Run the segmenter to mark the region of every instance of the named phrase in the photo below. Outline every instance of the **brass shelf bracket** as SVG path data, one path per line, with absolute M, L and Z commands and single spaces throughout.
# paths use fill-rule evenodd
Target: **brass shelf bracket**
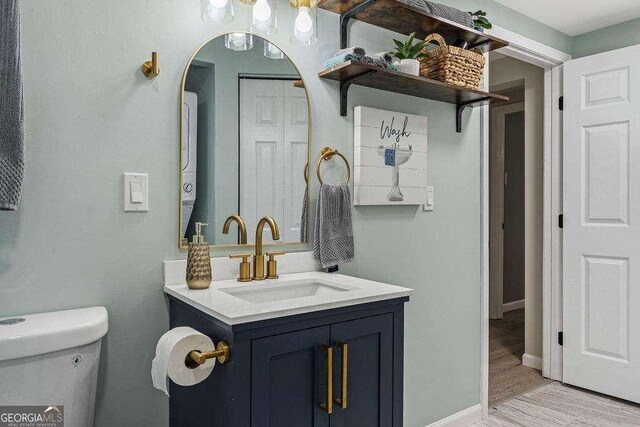
M 213 358 L 217 358 L 217 360 L 220 364 L 224 364 L 228 362 L 230 357 L 230 350 L 228 345 L 224 341 L 220 341 L 216 346 L 216 350 L 208 352 L 202 352 L 195 350 L 191 351 L 188 356 L 186 361 L 185 361 L 188 367 L 194 367 L 194 368 L 203 364 L 209 359 Z
M 357 80 L 375 75 L 378 72 L 375 70 L 370 70 L 365 72 L 358 75 L 353 76 L 340 82 L 340 116 L 347 116 L 348 91 L 351 85 Z
M 148 79 L 152 79 L 158 76 L 160 72 L 158 61 L 158 52 L 152 52 L 152 57 L 151 61 L 146 61 L 142 66 L 142 72 Z

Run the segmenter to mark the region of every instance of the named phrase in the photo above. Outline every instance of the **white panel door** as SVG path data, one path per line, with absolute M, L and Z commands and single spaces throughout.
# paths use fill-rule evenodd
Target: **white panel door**
M 563 382 L 640 403 L 640 45 L 632 47 L 570 61 L 564 66 L 564 146 L 563 151 L 564 183 L 563 327 L 564 335 L 563 360 Z
M 284 81 L 284 171 L 284 214 L 283 223 L 279 223 L 281 236 L 287 242 L 299 242 L 303 206 L 306 187 L 306 182 L 304 178 L 304 170 L 308 156 L 308 135 L 309 131 L 307 99 L 305 89 L 294 87 L 293 81 Z
M 284 172 L 283 167 L 284 145 L 284 91 L 283 82 L 278 80 L 240 79 L 240 196 L 240 214 L 245 221 L 248 230 L 247 243 L 254 243 L 257 223 L 264 215 L 271 215 L 279 226 L 283 223 L 284 213 Z M 274 243 L 270 233 L 264 232 L 263 243 Z

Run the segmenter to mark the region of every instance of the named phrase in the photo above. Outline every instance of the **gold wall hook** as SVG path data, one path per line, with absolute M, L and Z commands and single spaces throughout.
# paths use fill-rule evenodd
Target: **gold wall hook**
M 152 57 L 151 61 L 146 61 L 142 66 L 142 72 L 148 79 L 152 79 L 158 76 L 160 72 L 158 61 L 158 52 L 152 52 Z

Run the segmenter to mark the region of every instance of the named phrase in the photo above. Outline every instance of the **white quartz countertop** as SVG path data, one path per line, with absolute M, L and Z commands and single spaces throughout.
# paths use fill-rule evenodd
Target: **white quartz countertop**
M 213 281 L 210 287 L 204 290 L 193 290 L 188 288 L 186 284 L 164 286 L 164 292 L 227 324 L 232 325 L 324 310 L 410 296 L 412 289 L 339 274 L 314 271 L 302 273 L 285 274 L 276 279 L 241 283 L 235 280 Z M 318 290 L 301 289 L 310 284 L 317 285 Z M 261 290 L 267 290 L 270 296 L 254 295 Z M 296 289 L 300 289 L 300 295 L 292 296 Z

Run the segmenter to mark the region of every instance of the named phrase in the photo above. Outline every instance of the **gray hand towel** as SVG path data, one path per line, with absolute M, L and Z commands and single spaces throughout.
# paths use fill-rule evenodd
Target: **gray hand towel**
M 303 243 L 307 241 L 308 237 L 308 184 L 305 190 L 301 217 L 300 238 L 300 242 Z
M 370 57 L 375 60 L 375 59 L 379 59 L 386 62 L 391 63 L 393 60 L 393 56 L 388 52 L 379 52 L 369 55 L 369 57 Z
M 348 183 L 336 185 L 330 184 L 321 184 L 316 211 L 314 241 L 314 260 L 324 268 L 354 261 L 354 243 L 352 223 L 351 198 Z
M 350 47 L 338 50 L 339 51 L 335 52 L 333 56 L 335 57 L 349 54 L 354 56 L 358 58 L 363 58 L 366 54 L 365 49 L 361 47 L 357 46 L 353 46 L 355 47 Z
M 0 210 L 16 210 L 20 199 L 24 172 L 24 123 L 20 46 L 19 0 L 0 0 Z
M 469 12 L 464 11 L 448 6 L 425 0 L 398 0 L 401 2 L 430 14 L 455 22 L 468 27 L 473 28 L 474 26 L 473 18 Z

